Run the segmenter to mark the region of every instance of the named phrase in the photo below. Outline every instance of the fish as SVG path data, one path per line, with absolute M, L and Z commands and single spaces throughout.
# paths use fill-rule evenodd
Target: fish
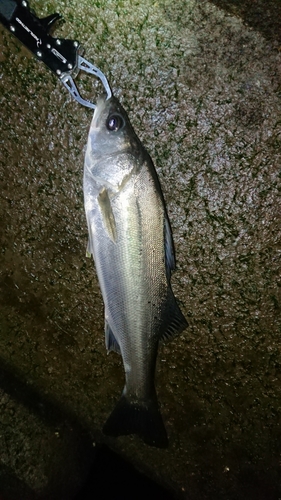
M 125 385 L 120 399 L 102 428 L 104 434 L 116 437 L 121 435 L 136 434 L 148 445 L 163 448 L 168 447 L 168 439 L 157 399 L 154 380 L 158 347 L 159 343 L 184 330 L 188 324 L 177 303 L 170 284 L 171 273 L 175 268 L 175 253 L 171 227 L 159 180 L 151 158 L 133 129 L 126 111 L 115 96 L 108 99 L 102 96 L 97 101 L 89 132 L 85 156 L 83 186 L 85 210 L 89 235 L 87 255 L 93 257 L 104 304 L 105 330 L 105 342 L 107 351 L 114 351 L 122 355 L 125 374 Z

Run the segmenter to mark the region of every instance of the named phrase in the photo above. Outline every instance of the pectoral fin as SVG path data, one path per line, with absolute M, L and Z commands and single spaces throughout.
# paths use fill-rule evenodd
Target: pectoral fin
M 100 209 L 104 226 L 105 229 L 110 239 L 114 242 L 116 241 L 117 235 L 116 225 L 114 216 L 108 192 L 104 187 L 100 193 L 99 192 L 98 198 L 98 202 Z

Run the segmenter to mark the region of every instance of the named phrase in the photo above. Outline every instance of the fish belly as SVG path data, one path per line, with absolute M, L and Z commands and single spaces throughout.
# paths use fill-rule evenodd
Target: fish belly
M 119 346 L 122 355 L 126 376 L 126 391 L 133 397 L 145 399 L 154 391 L 153 379 L 161 321 L 161 308 L 167 292 L 167 281 L 165 269 L 164 238 L 164 208 L 148 170 L 144 168 L 137 175 L 133 175 L 120 192 L 108 194 L 111 208 L 111 222 L 108 221 L 109 215 L 100 205 L 97 192 L 92 201 L 92 217 L 88 217 L 89 229 L 91 233 L 94 258 L 104 302 L 106 323 Z M 110 225 L 115 224 L 115 232 L 109 229 Z M 115 239 L 111 236 L 115 233 Z

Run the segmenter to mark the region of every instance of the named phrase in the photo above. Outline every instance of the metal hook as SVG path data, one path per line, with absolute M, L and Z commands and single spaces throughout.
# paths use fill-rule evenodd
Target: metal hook
M 78 62 L 77 67 L 78 69 L 94 75 L 95 76 L 100 79 L 105 89 L 107 96 L 107 100 L 112 96 L 112 92 L 107 79 L 103 73 L 99 69 L 84 58 L 79 55 L 78 58 Z M 76 101 L 85 106 L 94 109 L 96 108 L 96 105 L 89 101 L 82 98 L 71 75 L 69 74 L 65 74 L 60 77 L 62 82 L 73 97 Z

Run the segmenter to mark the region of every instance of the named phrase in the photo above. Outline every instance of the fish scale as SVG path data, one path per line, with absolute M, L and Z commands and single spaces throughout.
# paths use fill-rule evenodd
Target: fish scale
M 89 234 L 88 252 L 93 255 L 104 302 L 106 348 L 121 353 L 125 372 L 125 386 L 120 399 L 104 426 L 104 433 L 115 436 L 126 434 L 137 434 L 148 444 L 164 448 L 169 443 L 158 404 L 154 384 L 155 368 L 159 341 L 185 329 L 187 323 L 177 304 L 170 285 L 170 275 L 175 266 L 173 242 L 170 226 L 159 181 L 151 159 L 134 132 L 126 112 L 115 97 L 99 99 L 90 128 L 85 158 L 84 175 L 84 202 Z

